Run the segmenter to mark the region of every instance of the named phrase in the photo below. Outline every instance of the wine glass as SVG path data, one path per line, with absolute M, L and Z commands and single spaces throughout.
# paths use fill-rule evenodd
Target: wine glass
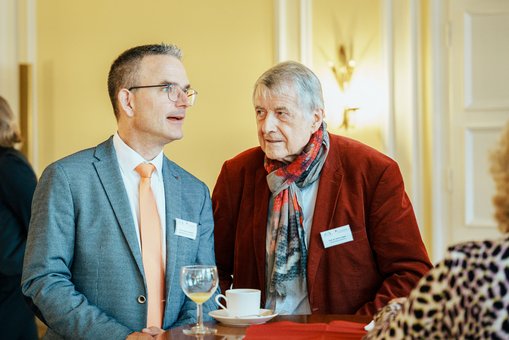
M 216 266 L 210 265 L 192 265 L 190 266 L 184 266 L 181 268 L 180 283 L 182 289 L 189 298 L 197 304 L 197 324 L 190 329 L 183 330 L 184 334 L 189 335 L 212 334 L 216 334 L 216 329 L 205 327 L 203 323 L 203 317 L 202 304 L 210 298 L 216 290 L 218 285 L 218 276 Z

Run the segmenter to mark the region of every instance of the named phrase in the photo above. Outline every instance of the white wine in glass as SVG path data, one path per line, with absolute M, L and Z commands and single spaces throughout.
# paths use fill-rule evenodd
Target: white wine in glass
M 218 283 L 218 276 L 216 266 L 208 265 L 193 265 L 191 266 L 183 266 L 181 269 L 180 284 L 185 294 L 193 301 L 197 304 L 197 324 L 190 329 L 185 329 L 183 332 L 188 335 L 201 334 L 216 334 L 216 329 L 205 327 L 203 324 L 203 315 L 202 304 L 208 300 L 214 293 L 217 289 Z

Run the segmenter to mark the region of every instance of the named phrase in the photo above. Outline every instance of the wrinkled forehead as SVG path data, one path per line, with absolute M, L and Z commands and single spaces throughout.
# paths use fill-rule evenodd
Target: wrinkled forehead
M 263 84 L 258 84 L 255 88 L 253 94 L 253 103 L 256 103 L 257 100 L 264 100 L 273 99 L 281 97 L 294 97 L 297 101 L 298 98 L 295 87 L 292 83 L 288 82 L 284 82 L 271 86 L 270 88 Z

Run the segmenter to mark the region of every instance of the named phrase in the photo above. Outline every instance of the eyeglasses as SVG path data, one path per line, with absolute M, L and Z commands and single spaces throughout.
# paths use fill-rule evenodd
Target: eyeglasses
M 159 87 L 163 89 L 167 94 L 169 100 L 175 102 L 176 102 L 181 94 L 184 94 L 187 99 L 188 105 L 193 106 L 195 103 L 198 92 L 191 88 L 182 89 L 181 87 L 175 84 L 162 84 L 158 85 L 135 86 L 131 87 L 127 90 L 131 91 L 135 89 L 146 88 L 155 88 Z

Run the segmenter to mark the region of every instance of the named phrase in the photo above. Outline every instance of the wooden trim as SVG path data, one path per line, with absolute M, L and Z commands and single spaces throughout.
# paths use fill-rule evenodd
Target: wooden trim
M 23 141 L 21 151 L 28 159 L 32 159 L 32 142 L 31 138 L 32 134 L 32 123 L 31 118 L 33 115 L 33 100 L 32 68 L 32 64 L 19 64 L 19 115 L 20 129 Z

